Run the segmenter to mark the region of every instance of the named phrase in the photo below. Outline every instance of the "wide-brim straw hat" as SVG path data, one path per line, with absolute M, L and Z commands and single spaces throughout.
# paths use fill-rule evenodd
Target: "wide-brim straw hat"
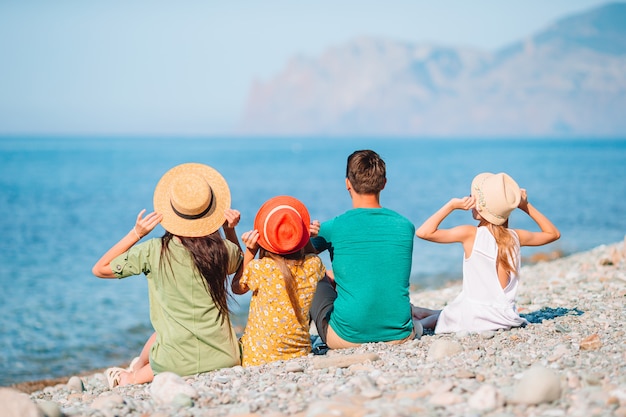
M 495 174 L 487 172 L 476 175 L 472 182 L 471 189 L 471 195 L 475 197 L 476 201 L 475 209 L 484 219 L 493 224 L 498 225 L 504 224 L 508 220 L 510 213 L 518 207 L 521 199 L 521 190 L 517 183 L 507 173 L 501 173 Z
M 167 231 L 175 235 L 185 237 L 200 237 L 209 235 L 219 229 L 225 222 L 225 210 L 229 208 L 231 203 L 231 196 L 227 182 L 219 172 L 210 166 L 198 163 L 186 163 L 174 167 L 165 173 L 159 181 L 155 189 L 153 201 L 155 211 L 163 215 L 161 225 Z
M 259 233 L 259 238 L 258 242 L 261 247 L 271 252 L 283 255 L 293 253 L 303 248 L 308 242 L 310 238 L 309 226 L 310 222 L 310 215 L 304 204 L 296 198 L 289 196 L 278 196 L 270 199 L 263 204 L 257 213 L 254 222 L 254 227 Z

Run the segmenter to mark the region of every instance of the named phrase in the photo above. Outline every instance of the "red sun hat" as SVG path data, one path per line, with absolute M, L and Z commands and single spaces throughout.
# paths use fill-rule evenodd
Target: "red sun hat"
M 259 232 L 259 238 L 258 242 L 261 247 L 271 252 L 282 255 L 293 253 L 303 248 L 308 242 L 310 238 L 309 228 L 310 220 L 310 216 L 304 204 L 296 198 L 288 196 L 277 196 L 270 199 L 263 204 L 256 215 L 254 222 L 254 228 Z

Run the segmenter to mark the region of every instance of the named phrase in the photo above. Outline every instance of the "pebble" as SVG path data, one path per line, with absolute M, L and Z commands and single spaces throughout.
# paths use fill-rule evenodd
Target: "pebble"
M 150 385 L 150 392 L 153 399 L 157 404 L 185 403 L 192 398 L 196 398 L 198 394 L 195 388 L 188 384 L 183 378 L 172 372 L 163 372 L 155 376 L 153 381 Z
M 446 357 L 455 355 L 463 350 L 461 344 L 455 341 L 441 339 L 433 342 L 429 348 L 428 359 L 432 361 L 436 361 Z
M 82 392 L 84 391 L 84 385 L 82 379 L 76 376 L 72 376 L 68 381 L 67 385 L 67 389 L 71 391 Z
M 581 341 L 579 346 L 581 350 L 596 350 L 602 347 L 602 342 L 599 337 L 597 333 L 592 335 L 585 338 Z
M 21 392 L 11 388 L 0 388 L 0 403 L 3 409 L 2 414 L 3 417 L 43 417 L 43 411 L 38 407 L 36 403 L 30 400 L 29 396 Z
M 560 398 L 561 394 L 560 378 L 555 372 L 540 365 L 536 365 L 524 373 L 522 378 L 516 387 L 512 400 L 513 403 L 529 404 L 533 405 L 555 401 Z
M 371 353 L 347 355 L 344 355 L 340 354 L 332 354 L 325 357 L 317 357 L 313 359 L 313 367 L 316 369 L 321 369 L 333 367 L 344 368 L 367 361 L 375 361 L 381 358 L 375 353 Z
M 489 384 L 483 384 L 471 395 L 468 401 L 468 406 L 473 409 L 481 411 L 490 411 L 500 407 L 504 404 L 504 399 L 502 394 L 493 386 Z
M 202 416 L 281 417 L 292 415 L 300 417 L 446 415 L 514 417 L 526 415 L 545 416 L 626 416 L 626 323 L 626 260 L 624 243 L 601 246 L 590 251 L 526 266 L 521 269 L 517 306 L 530 322 L 526 327 L 478 334 L 434 335 L 426 333 L 419 339 L 400 345 L 372 343 L 349 349 L 333 350 L 322 356 L 315 355 L 248 368 L 239 366 L 184 378 L 160 373 L 151 384 L 109 388 L 102 373 L 81 377 L 82 390 L 76 379 L 26 395 L 8 388 L 0 388 L 0 404 L 11 404 L 2 416 L 95 417 L 122 416 L 137 417 Z M 453 300 L 461 289 L 461 282 L 440 289 L 412 292 L 411 299 L 414 304 L 428 308 L 440 308 Z
M 58 405 L 51 401 L 47 401 L 44 400 L 35 402 L 46 417 L 62 417 L 63 415 Z

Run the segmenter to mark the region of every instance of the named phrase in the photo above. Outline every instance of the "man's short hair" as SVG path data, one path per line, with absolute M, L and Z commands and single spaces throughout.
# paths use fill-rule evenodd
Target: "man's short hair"
M 384 188 L 386 181 L 386 167 L 385 163 L 377 153 L 371 150 L 359 150 L 354 152 L 348 157 L 347 162 L 346 177 L 350 182 L 355 192 L 359 194 L 378 194 Z

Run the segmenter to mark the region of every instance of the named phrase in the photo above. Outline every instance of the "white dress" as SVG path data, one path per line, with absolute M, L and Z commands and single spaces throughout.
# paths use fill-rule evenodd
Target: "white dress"
M 499 282 L 496 269 L 496 260 L 498 252 L 497 244 L 487 227 L 478 227 L 472 252 L 463 264 L 463 284 L 461 293 L 441 311 L 434 333 L 478 332 L 516 327 L 529 323 L 518 314 L 515 303 L 515 299 L 518 286 L 518 276 L 520 265 L 519 246 L 519 238 L 514 231 L 510 230 L 515 239 L 514 262 L 516 273 L 511 275 L 510 280 L 506 288 L 502 288 Z

